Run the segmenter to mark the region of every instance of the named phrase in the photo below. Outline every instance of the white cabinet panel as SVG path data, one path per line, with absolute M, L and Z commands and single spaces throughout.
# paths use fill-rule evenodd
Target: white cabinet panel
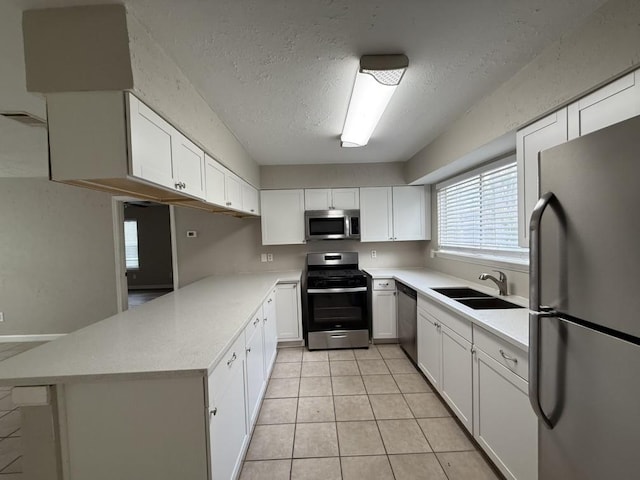
M 442 346 L 441 369 L 441 395 L 457 415 L 459 419 L 469 431 L 473 432 L 472 375 L 472 362 L 471 343 L 441 323 L 440 330 Z
M 242 207 L 243 211 L 257 215 L 261 214 L 260 213 L 259 202 L 259 195 L 258 190 L 249 184 L 243 181 L 242 186 Z
M 343 188 L 339 189 L 332 189 L 332 202 L 331 204 L 332 208 L 340 210 L 348 210 L 359 209 L 360 202 L 359 201 L 359 188 Z
M 400 186 L 398 187 L 393 187 L 393 238 L 398 241 L 405 240 L 427 240 L 427 235 L 425 205 L 425 199 L 426 195 L 424 186 Z
M 483 350 L 477 349 L 474 361 L 474 437 L 506 477 L 511 480 L 537 480 L 538 476 L 537 462 L 538 452 L 537 430 L 538 426 L 537 419 L 529 403 L 527 382 L 491 358 Z
M 132 95 L 127 95 L 129 103 L 130 119 L 131 164 L 132 168 L 132 174 L 146 180 L 175 190 L 172 157 L 172 138 L 174 130 L 167 122 Z
M 203 199 L 205 198 L 204 177 L 204 152 L 192 142 L 179 132 L 174 129 L 173 140 L 172 144 L 173 150 L 174 178 L 177 189 L 184 193 Z
M 210 397 L 213 389 L 213 399 L 210 398 L 210 447 L 213 479 L 227 479 L 236 478 L 242 463 L 242 453 L 247 437 L 248 430 L 246 421 L 245 398 L 245 385 L 244 364 L 245 360 L 244 349 L 236 349 L 232 348 L 211 375 L 217 379 L 224 378 L 228 380 L 224 383 L 213 381 L 210 376 Z M 221 368 L 223 372 L 215 374 Z M 244 344 L 244 340 L 241 336 L 242 344 Z
M 368 187 L 360 189 L 360 210 L 361 242 L 370 242 L 389 241 L 393 240 L 393 214 L 392 191 L 391 187 Z
M 532 211 L 539 197 L 538 158 L 541 151 L 563 143 L 567 141 L 567 109 L 563 108 L 517 132 L 516 137 L 517 166 L 518 170 L 518 201 L 519 243 L 521 247 L 528 247 L 529 237 L 529 222 Z
M 331 189 L 305 189 L 304 193 L 305 203 L 305 210 L 326 210 L 331 208 L 332 203 L 331 193 Z
M 276 301 L 277 333 L 278 340 L 298 340 L 302 339 L 301 321 L 300 314 L 300 303 L 299 284 L 278 284 L 276 288 Z
M 238 210 L 242 210 L 242 195 L 241 182 L 240 178 L 233 174 L 234 173 L 229 172 L 225 177 L 226 206 Z
M 224 206 L 226 201 L 225 184 L 225 177 L 227 170 L 212 158 L 205 154 L 205 160 L 206 168 L 205 172 L 206 190 L 206 201 L 221 206 Z
M 423 310 L 418 309 L 417 329 L 418 345 L 418 365 L 427 378 L 436 389 L 439 389 L 441 384 L 441 376 L 440 372 L 441 366 L 441 343 L 440 334 L 437 321 Z
M 373 335 L 373 339 L 394 339 L 398 338 L 397 331 L 397 299 L 395 291 L 382 290 L 373 292 L 373 313 L 372 311 Z
M 264 347 L 265 369 L 265 376 L 268 377 L 277 354 L 277 335 L 276 298 L 276 290 L 274 289 L 263 304 L 262 308 L 263 312 L 264 332 Z
M 599 89 L 568 106 L 568 139 L 571 140 L 633 117 L 640 114 L 640 73 L 635 71 Z
M 259 411 L 260 399 L 265 383 L 265 377 L 263 329 L 262 308 L 255 315 L 245 330 L 246 353 L 247 413 L 247 419 L 249 427 L 255 423 Z
M 305 244 L 304 221 L 304 195 L 303 190 L 268 190 L 260 192 L 262 239 L 262 245 L 295 244 Z

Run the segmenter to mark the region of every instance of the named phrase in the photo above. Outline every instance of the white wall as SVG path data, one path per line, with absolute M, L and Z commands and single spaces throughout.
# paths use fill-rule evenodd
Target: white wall
M 217 215 L 186 208 L 175 208 L 177 239 L 177 250 L 180 285 L 184 286 L 208 275 L 247 272 L 272 271 L 303 268 L 307 252 L 320 251 L 356 251 L 360 253 L 360 266 L 365 267 L 422 267 L 424 263 L 423 256 L 424 242 L 364 243 L 350 241 L 318 242 L 305 245 L 261 246 L 261 236 L 260 219 L 239 219 L 223 215 Z M 260 263 L 260 253 L 272 253 L 275 261 L 268 263 Z M 186 230 L 197 230 L 198 238 L 186 238 Z M 377 250 L 377 259 L 371 259 L 370 250 Z
M 111 198 L 106 194 L 54 183 L 42 178 L 0 178 L 0 305 L 0 311 L 4 312 L 5 321 L 0 324 L 0 335 L 44 334 L 67 333 L 116 313 L 115 266 Z
M 636 0 L 611 0 L 589 17 L 585 23 L 547 48 L 535 59 L 500 87 L 472 107 L 433 141 L 407 162 L 405 175 L 408 182 L 412 182 L 452 162 L 503 135 L 520 127 L 572 100 L 640 64 L 640 3 Z

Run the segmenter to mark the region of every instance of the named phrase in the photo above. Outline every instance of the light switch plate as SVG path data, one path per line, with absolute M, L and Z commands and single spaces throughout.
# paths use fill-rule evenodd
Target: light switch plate
M 267 260 L 268 262 L 272 262 L 273 260 L 273 254 L 271 253 L 267 253 Z
M 377 251 L 375 250 L 371 250 L 371 258 L 373 259 L 377 258 Z

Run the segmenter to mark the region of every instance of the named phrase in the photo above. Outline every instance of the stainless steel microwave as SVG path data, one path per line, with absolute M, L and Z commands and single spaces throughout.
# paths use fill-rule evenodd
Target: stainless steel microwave
M 305 236 L 307 241 L 326 240 L 353 239 L 360 240 L 360 225 L 359 210 L 310 210 L 305 212 Z

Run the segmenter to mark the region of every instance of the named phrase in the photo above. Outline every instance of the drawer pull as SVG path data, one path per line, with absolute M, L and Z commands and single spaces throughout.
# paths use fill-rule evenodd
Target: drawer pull
M 255 326 L 260 322 L 260 318 L 256 318 L 256 319 L 253 323 L 254 327 Z
M 212 416 L 218 415 L 217 414 L 217 407 L 215 407 L 209 410 L 209 415 Z
M 237 358 L 235 351 L 232 356 L 227 362 L 227 366 L 230 366 Z
M 272 303 L 272 298 L 269 298 L 267 303 Z
M 514 357 L 512 357 L 505 353 L 504 350 L 500 349 L 499 351 L 502 357 L 506 360 L 514 362 L 516 364 L 518 363 L 518 359 Z
M 251 348 L 249 347 L 250 348 L 246 348 L 246 352 L 247 354 L 251 352 Z

